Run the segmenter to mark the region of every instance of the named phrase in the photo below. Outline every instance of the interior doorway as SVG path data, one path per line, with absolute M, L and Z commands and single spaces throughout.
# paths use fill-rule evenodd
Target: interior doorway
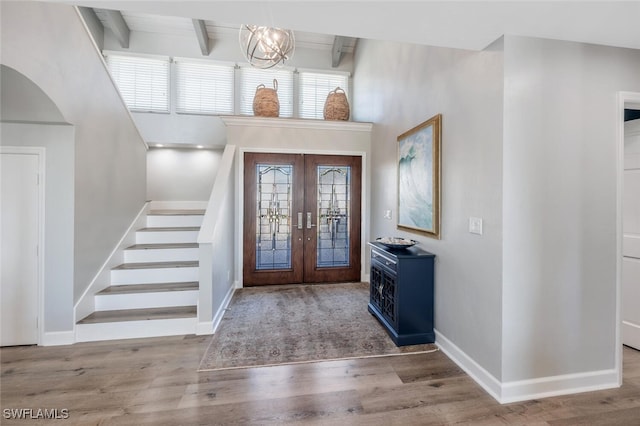
M 627 312 L 638 308 L 637 296 L 635 301 L 627 301 L 630 289 L 635 287 L 640 295 L 640 288 L 637 287 L 640 283 L 629 279 L 629 269 L 624 266 L 629 253 L 638 250 L 637 256 L 640 256 L 640 246 L 629 247 L 629 228 L 628 223 L 630 216 L 629 205 L 625 191 L 630 188 L 626 178 L 626 171 L 629 167 L 629 155 L 632 151 L 627 149 L 625 141 L 625 110 L 640 110 L 640 92 L 618 92 L 617 101 L 617 116 L 620 120 L 617 124 L 617 156 L 616 160 L 617 166 L 617 227 L 616 304 L 616 318 L 615 367 L 618 377 L 618 383 L 621 387 L 623 380 L 623 352 L 634 350 L 629 346 L 625 346 L 629 329 L 625 326 L 630 322 L 626 318 Z M 635 242 L 640 243 L 640 238 L 638 238 Z M 627 286 L 631 281 L 632 287 Z
M 624 136 L 623 185 L 622 209 L 623 213 L 622 228 L 623 235 L 622 272 L 622 344 L 640 351 L 640 104 L 625 104 Z
M 361 266 L 361 157 L 328 155 L 244 153 L 244 229 L 243 284 L 249 286 L 279 284 L 359 281 Z

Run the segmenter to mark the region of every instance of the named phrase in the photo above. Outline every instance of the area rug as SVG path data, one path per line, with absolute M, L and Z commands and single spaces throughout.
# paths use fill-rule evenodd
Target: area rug
M 357 358 L 387 356 L 431 352 L 438 350 L 434 344 L 426 344 L 397 347 L 377 320 L 367 311 L 368 283 L 341 284 L 293 285 L 244 288 L 236 291 L 229 306 L 200 363 L 199 371 L 206 371 Z

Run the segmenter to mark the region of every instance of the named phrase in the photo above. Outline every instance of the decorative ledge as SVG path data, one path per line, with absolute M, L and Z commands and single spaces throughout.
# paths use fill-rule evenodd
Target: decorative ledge
M 371 132 L 373 124 L 368 122 L 357 122 L 347 121 L 325 120 L 302 119 L 284 118 L 274 118 L 247 116 L 221 116 L 220 118 L 227 127 L 234 126 L 264 127 L 273 128 L 292 128 L 305 129 L 328 130 L 356 131 Z

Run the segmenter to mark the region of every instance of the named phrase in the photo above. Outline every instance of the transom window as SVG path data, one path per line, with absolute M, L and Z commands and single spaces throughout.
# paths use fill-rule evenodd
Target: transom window
M 158 58 L 122 55 L 108 55 L 105 60 L 127 106 L 131 111 L 152 112 L 169 112 L 169 58 Z

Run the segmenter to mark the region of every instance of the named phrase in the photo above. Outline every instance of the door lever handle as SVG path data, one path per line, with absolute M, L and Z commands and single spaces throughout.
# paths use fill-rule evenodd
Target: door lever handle
M 312 224 L 312 214 L 311 212 L 307 212 L 306 215 L 307 220 L 306 225 L 307 229 L 312 229 L 310 228 L 317 226 L 314 224 Z
M 297 229 L 302 230 L 303 228 L 303 214 L 302 212 L 298 212 L 297 215 Z

